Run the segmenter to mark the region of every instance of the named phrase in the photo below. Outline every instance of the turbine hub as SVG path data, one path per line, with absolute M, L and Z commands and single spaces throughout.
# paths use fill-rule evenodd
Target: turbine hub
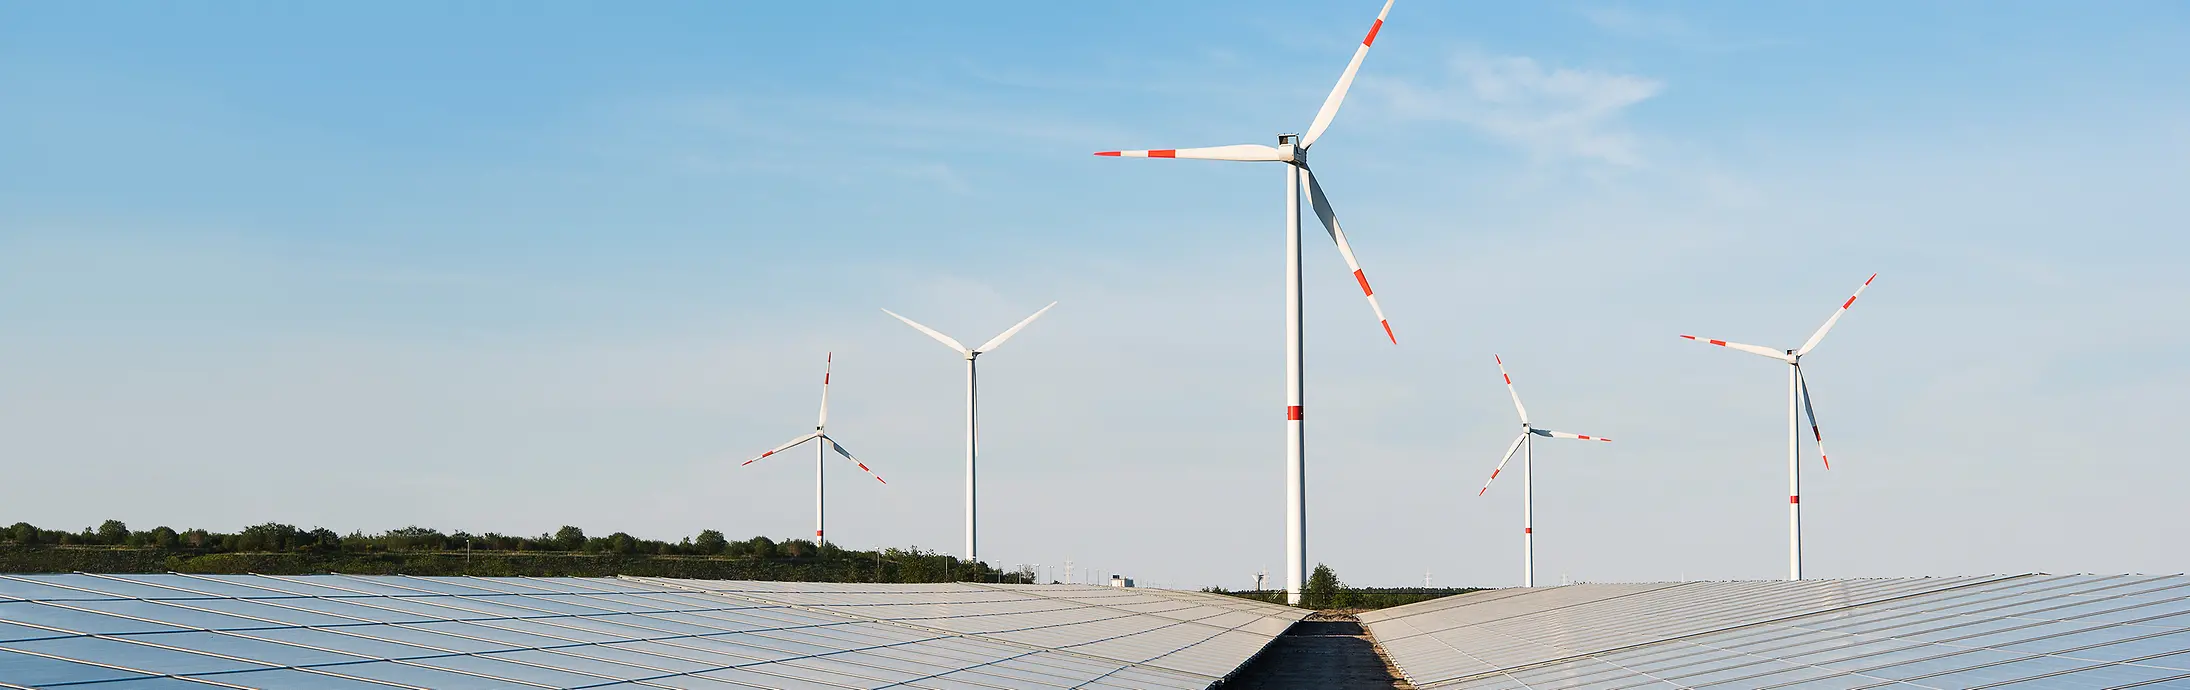
M 1278 148 L 1280 161 L 1298 165 L 1305 165 L 1306 159 L 1306 150 L 1299 145 L 1301 138 L 1300 134 L 1282 134 L 1278 136 L 1279 144 Z

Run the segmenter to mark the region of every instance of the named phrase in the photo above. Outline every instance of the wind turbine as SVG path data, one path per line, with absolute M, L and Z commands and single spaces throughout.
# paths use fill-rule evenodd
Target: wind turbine
M 1303 401 L 1303 368 L 1300 194 L 1304 192 L 1360 287 L 1389 339 L 1396 345 L 1396 339 L 1323 191 L 1307 165 L 1307 152 L 1333 121 L 1392 4 L 1387 1 L 1304 135 L 1279 134 L 1278 147 L 1250 144 L 1181 149 L 1106 151 L 1094 155 L 1135 158 L 1170 158 L 1285 163 L 1286 269 L 1287 488 L 1287 599 L 1297 606 L 1308 570 L 1305 540 L 1306 520 Z
M 1054 301 L 977 348 L 968 349 L 957 341 L 932 329 L 886 309 L 884 312 L 962 354 L 966 364 L 966 504 L 966 561 L 978 563 L 976 516 L 977 393 L 976 376 L 976 360 L 978 356 L 991 352 L 1055 305 Z
M 1533 531 L 1532 526 L 1532 480 L 1533 436 L 1611 442 L 1607 438 L 1534 428 L 1500 357 L 1493 355 L 1520 417 L 1522 432 L 1513 442 L 1478 495 L 1485 495 L 1491 484 L 1517 451 L 1521 452 L 1524 460 L 1523 471 L 1524 564 L 1524 587 L 1534 587 Z
M 1800 421 L 1797 408 L 1808 415 L 1820 458 L 1827 470 L 1831 467 L 1825 450 L 1800 362 L 1801 357 L 1813 350 L 1876 277 L 1875 272 L 1826 320 L 1799 349 L 1783 350 L 1682 334 L 1682 338 L 1747 352 L 1784 362 L 1789 365 L 1789 420 L 1788 455 L 1789 480 L 1790 580 L 1802 580 L 1800 505 L 1799 500 L 1799 437 Z
M 825 372 L 822 384 L 822 401 L 815 431 L 784 444 L 744 462 L 741 466 L 750 465 L 769 456 L 786 451 L 810 440 L 817 440 L 815 474 L 816 480 L 815 533 L 817 546 L 826 543 L 825 531 L 824 490 L 826 450 L 832 449 L 882 483 L 887 483 L 826 433 L 828 417 L 828 388 L 833 367 L 833 351 L 825 358 Z

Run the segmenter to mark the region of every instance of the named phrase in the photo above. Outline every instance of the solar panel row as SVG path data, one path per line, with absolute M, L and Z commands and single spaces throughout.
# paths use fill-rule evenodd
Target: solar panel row
M 1597 585 L 1501 590 L 1388 609 L 1361 617 L 1412 683 L 1423 688 L 1833 688 L 2071 688 L 2190 687 L 2190 578 L 2179 576 L 2025 576 L 2006 577 Z
M 1231 597 L 1186 592 L 1098 587 L 976 584 L 884 585 L 737 582 L 625 578 L 446 578 L 390 576 L 71 575 L 0 576 L 0 687 L 141 690 L 215 687 L 280 689 L 733 688 L 1205 688 L 1231 673 L 1305 612 Z

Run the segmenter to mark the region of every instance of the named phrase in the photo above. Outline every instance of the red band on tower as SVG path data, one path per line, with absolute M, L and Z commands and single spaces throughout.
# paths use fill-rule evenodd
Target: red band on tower
M 1799 496 L 1795 496 L 1791 495 L 1790 498 L 1790 504 L 1799 504 Z
M 1287 419 L 1290 421 L 1298 421 L 1303 419 L 1303 411 L 1301 406 L 1287 406 Z

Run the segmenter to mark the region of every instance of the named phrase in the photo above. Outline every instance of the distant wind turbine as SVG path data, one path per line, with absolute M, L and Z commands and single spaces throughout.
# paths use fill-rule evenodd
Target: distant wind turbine
M 1800 504 L 1799 499 L 1799 439 L 1800 419 L 1797 408 L 1807 413 L 1822 462 L 1828 470 L 1830 466 L 1799 359 L 1813 350 L 1876 277 L 1875 272 L 1826 320 L 1799 349 L 1784 350 L 1685 335 L 1679 337 L 1759 355 L 1789 364 L 1789 435 L 1788 439 L 1790 559 L 1790 580 L 1802 580 Z
M 1057 304 L 1054 301 L 977 348 L 968 349 L 956 340 L 886 309 L 884 312 L 962 354 L 966 364 L 966 495 L 965 553 L 967 562 L 978 562 L 977 539 L 976 465 L 977 445 L 977 394 L 976 357 L 994 350 Z
M 1286 270 L 1287 488 L 1287 587 L 1289 603 L 1298 604 L 1308 571 L 1305 539 L 1306 517 L 1303 402 L 1304 398 L 1301 261 L 1302 254 L 1300 197 L 1304 192 L 1366 297 L 1388 338 L 1396 345 L 1396 338 L 1344 234 L 1325 193 L 1308 166 L 1307 153 L 1333 121 L 1392 4 L 1387 1 L 1304 134 L 1279 134 L 1278 147 L 1250 144 L 1180 149 L 1104 151 L 1094 155 L 1131 158 L 1165 158 L 1284 163 L 1286 182 Z
M 800 437 L 744 462 L 741 466 L 750 465 L 769 456 L 788 450 L 810 440 L 817 440 L 815 474 L 816 479 L 815 532 L 817 545 L 826 543 L 825 531 L 824 470 L 826 450 L 832 449 L 882 483 L 887 483 L 826 433 L 826 426 L 828 419 L 828 392 L 833 364 L 833 352 L 826 356 L 820 411 L 814 432 Z
M 1493 355 L 1519 415 L 1523 431 L 1513 442 L 1479 493 L 1483 496 L 1516 451 L 1520 451 L 1524 459 L 1523 473 L 1524 569 L 1524 587 L 1535 587 L 1533 549 L 1532 499 L 1533 477 L 1532 473 L 1533 437 L 1538 436 L 1610 442 L 1609 438 L 1540 429 L 1533 426 L 1508 373 L 1503 366 L 1502 358 Z

